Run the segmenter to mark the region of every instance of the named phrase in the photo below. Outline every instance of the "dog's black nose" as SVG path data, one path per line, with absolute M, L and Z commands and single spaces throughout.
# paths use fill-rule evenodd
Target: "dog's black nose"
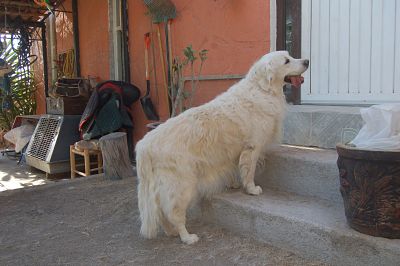
M 303 62 L 303 65 L 307 67 L 309 66 L 309 60 L 305 59 Z

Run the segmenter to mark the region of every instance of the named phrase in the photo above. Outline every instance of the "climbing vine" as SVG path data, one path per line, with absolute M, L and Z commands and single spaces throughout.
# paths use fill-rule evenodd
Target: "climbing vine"
M 9 68 L 12 72 L 4 71 L 0 77 L 0 130 L 7 130 L 11 129 L 12 124 L 16 116 L 21 115 L 27 115 L 34 114 L 36 110 L 36 102 L 35 95 L 36 85 L 34 81 L 33 71 L 31 70 L 32 61 L 36 60 L 36 57 L 31 55 L 30 46 L 28 50 L 27 44 L 29 41 L 29 37 L 25 33 L 17 32 L 16 34 L 8 35 L 6 41 L 1 42 L 0 57 L 0 70 L 3 69 Z

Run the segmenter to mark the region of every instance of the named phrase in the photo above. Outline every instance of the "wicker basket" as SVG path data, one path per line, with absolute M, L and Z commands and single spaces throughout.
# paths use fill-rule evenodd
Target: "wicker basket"
M 340 189 L 344 203 L 346 217 L 349 225 L 354 229 L 365 234 L 390 238 L 400 238 L 400 152 L 392 151 L 381 151 L 363 150 L 343 145 L 338 145 L 337 150 L 339 157 L 337 162 L 340 175 Z

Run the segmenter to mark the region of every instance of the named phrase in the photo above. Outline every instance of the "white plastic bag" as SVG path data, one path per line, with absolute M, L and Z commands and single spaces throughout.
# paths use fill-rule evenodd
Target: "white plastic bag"
M 351 143 L 355 145 L 358 148 L 385 150 L 400 150 L 400 104 L 384 104 L 380 105 L 375 105 L 368 108 L 362 108 L 360 112 L 365 124 Z
M 15 150 L 16 152 L 20 152 L 30 140 L 35 129 L 35 127 L 34 126 L 30 124 L 26 124 L 15 128 L 6 133 L 4 136 L 5 139 L 15 145 Z

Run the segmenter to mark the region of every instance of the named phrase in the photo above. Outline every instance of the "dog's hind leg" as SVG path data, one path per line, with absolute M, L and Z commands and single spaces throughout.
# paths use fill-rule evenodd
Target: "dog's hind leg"
M 167 236 L 171 236 L 174 237 L 179 235 L 177 230 L 174 227 L 168 220 L 163 213 L 161 216 L 161 220 L 160 220 L 162 227 L 164 231 Z
M 253 147 L 248 147 L 244 150 L 243 150 L 240 156 L 239 163 L 240 174 L 243 186 L 248 194 L 254 195 L 258 195 L 262 193 L 262 189 L 260 186 L 256 186 L 254 182 L 254 177 L 256 169 L 258 159 L 260 152 L 258 151 Z
M 181 209 L 177 209 L 173 211 L 169 217 L 169 219 L 171 222 L 177 229 L 182 242 L 186 244 L 192 244 L 198 241 L 199 239 L 197 235 L 195 234 L 191 234 L 187 231 L 185 223 L 186 223 L 186 209 L 184 210 Z
M 176 229 L 181 239 L 181 241 L 187 244 L 192 244 L 200 240 L 196 234 L 189 234 L 186 228 L 186 211 L 194 196 L 195 190 L 195 185 L 189 184 L 183 184 L 182 180 L 178 180 L 176 184 L 180 184 L 180 185 L 168 190 L 163 192 L 168 200 L 161 203 L 162 208 L 163 212 L 171 225 Z

